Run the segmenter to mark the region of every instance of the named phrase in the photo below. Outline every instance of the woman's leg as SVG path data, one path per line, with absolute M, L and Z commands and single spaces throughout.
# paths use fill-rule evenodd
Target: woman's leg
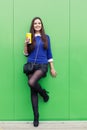
M 31 100 L 33 112 L 34 116 L 34 120 L 33 124 L 34 126 L 38 126 L 39 122 L 39 118 L 38 105 L 38 93 L 32 88 L 30 88 L 31 92 Z M 29 79 L 30 79 L 32 75 L 29 75 Z
M 38 94 L 32 87 L 31 90 L 31 99 L 32 105 L 34 116 L 34 123 L 33 121 L 34 126 L 38 126 L 39 122 L 39 118 L 38 105 Z
M 49 98 L 49 97 L 46 90 L 41 88 L 40 84 L 37 82 L 43 77 L 44 73 L 42 70 L 36 70 L 32 75 L 30 79 L 29 77 L 28 83 L 31 88 L 32 88 L 42 96 L 45 102 L 47 102 Z

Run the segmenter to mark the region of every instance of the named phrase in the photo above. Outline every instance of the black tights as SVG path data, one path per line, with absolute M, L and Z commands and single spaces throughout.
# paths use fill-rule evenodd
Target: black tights
M 30 87 L 31 91 L 31 98 L 32 106 L 34 114 L 34 117 L 37 117 L 38 115 L 38 92 L 40 94 L 42 90 L 42 89 L 39 83 L 37 82 L 43 77 L 44 73 L 42 70 L 36 70 L 33 74 L 29 74 L 29 75 L 28 79 L 29 77 L 28 83 Z
M 38 92 L 37 92 L 33 89 L 31 87 L 31 99 L 33 111 L 34 115 L 34 119 L 36 116 L 38 119 L 38 112 L 39 114 L 38 109 Z

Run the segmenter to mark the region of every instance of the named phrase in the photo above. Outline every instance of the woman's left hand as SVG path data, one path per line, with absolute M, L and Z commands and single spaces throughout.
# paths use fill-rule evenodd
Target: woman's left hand
M 56 77 L 57 75 L 56 71 L 54 70 L 56 69 L 51 69 L 50 72 L 52 76 L 52 77 Z

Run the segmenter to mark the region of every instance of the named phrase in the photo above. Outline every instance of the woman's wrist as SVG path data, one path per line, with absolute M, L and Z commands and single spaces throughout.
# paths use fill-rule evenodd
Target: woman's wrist
M 49 62 L 50 66 L 50 68 L 51 70 L 55 68 L 54 67 L 53 62 Z
M 24 45 L 25 46 L 27 46 L 27 42 L 25 40 Z

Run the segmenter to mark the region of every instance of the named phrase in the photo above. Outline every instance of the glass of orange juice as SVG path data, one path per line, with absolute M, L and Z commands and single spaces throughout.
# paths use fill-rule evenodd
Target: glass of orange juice
M 26 38 L 30 39 L 29 40 L 29 44 L 33 43 L 32 42 L 32 33 L 26 33 Z

